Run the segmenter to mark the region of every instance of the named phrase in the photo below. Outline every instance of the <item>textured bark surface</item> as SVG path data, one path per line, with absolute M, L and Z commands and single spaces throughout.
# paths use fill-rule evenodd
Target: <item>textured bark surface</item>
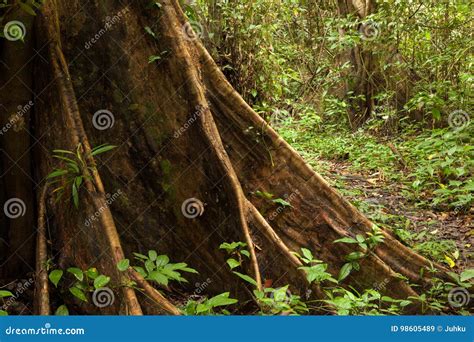
M 328 263 L 330 272 L 336 276 L 344 262 L 344 256 L 355 250 L 354 245 L 334 244 L 335 239 L 372 231 L 372 224 L 313 171 L 291 147 L 247 105 L 226 80 L 200 42 L 188 34 L 185 17 L 175 1 L 163 0 L 161 8 L 148 8 L 149 1 L 100 1 L 47 1 L 36 22 L 36 46 L 34 134 L 39 143 L 33 147 L 36 183 L 40 184 L 58 163 L 51 157 L 53 149 L 73 150 L 80 142 L 86 149 L 105 143 L 117 145 L 116 149 L 97 159 L 97 171 L 81 189 L 79 210 L 67 199 L 56 202 L 50 193 L 47 197 L 47 219 L 51 242 L 49 249 L 50 257 L 62 267 L 97 267 L 102 273 L 112 276 L 115 286 L 135 279 L 146 295 L 127 287 L 117 287 L 114 305 L 99 310 L 92 305 L 75 306 L 72 298 L 63 298 L 75 311 L 81 313 L 176 313 L 173 305 L 135 274 L 119 274 L 115 265 L 124 256 L 132 258 L 132 253 L 154 249 L 176 261 L 185 261 L 201 273 L 189 277 L 188 291 L 194 291 L 194 284 L 211 279 L 206 290 L 209 295 L 230 291 L 235 298 L 250 299 L 246 285 L 231 273 L 226 264 L 226 254 L 218 248 L 224 241 L 247 241 L 251 247 L 252 257 L 246 271 L 257 279 L 272 280 L 274 286 L 289 284 L 300 293 L 307 293 L 308 285 L 302 272 L 297 269 L 301 262 L 290 253 L 304 247 L 313 251 L 316 258 Z M 385 240 L 344 283 L 359 289 L 374 288 L 383 281 L 387 294 L 404 299 L 417 293 L 396 276 L 396 272 L 408 277 L 412 283 L 424 285 L 419 271 L 430 263 L 400 243 L 387 232 Z M 182 204 L 191 197 L 203 202 L 203 214 L 191 219 L 182 214 Z M 268 192 L 291 201 L 292 207 L 282 209 L 254 195 L 257 190 Z M 100 110 L 109 110 L 113 116 L 113 126 L 103 130 L 95 128 L 93 115 Z M 153 63 L 147 63 L 150 55 L 160 55 L 161 59 Z M 321 298 L 322 291 L 314 286 L 312 296 Z M 156 38 L 144 31 L 148 25 L 155 32 Z M 114 22 L 103 33 L 107 17 Z M 97 212 L 101 212 L 100 219 L 89 220 Z M 98 41 L 91 43 L 91 39 L 100 34 Z M 112 199 L 110 206 L 105 204 L 107 198 Z M 174 295 L 165 291 L 165 297 Z

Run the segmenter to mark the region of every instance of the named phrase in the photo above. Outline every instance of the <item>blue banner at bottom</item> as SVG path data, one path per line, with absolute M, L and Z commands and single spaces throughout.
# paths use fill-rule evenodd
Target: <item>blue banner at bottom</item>
M 328 316 L 279 317 L 230 316 L 210 317 L 178 317 L 156 316 L 133 317 L 115 316 L 70 316 L 66 317 L 50 316 L 9 316 L 0 318 L 0 341 L 85 341 L 89 342 L 102 341 L 126 342 L 141 341 L 178 342 L 218 342 L 266 342 L 312 342 L 380 342 L 384 341 L 419 342 L 474 342 L 474 318 L 453 316 L 394 316 L 372 317 L 348 316 L 344 317 Z

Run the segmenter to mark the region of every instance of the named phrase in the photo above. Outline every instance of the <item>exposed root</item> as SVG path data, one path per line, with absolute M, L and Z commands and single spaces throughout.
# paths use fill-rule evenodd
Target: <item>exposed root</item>
M 262 282 L 254 245 L 250 233 L 247 220 L 248 207 L 246 204 L 246 200 L 237 176 L 230 160 L 225 150 L 211 112 L 209 109 L 203 86 L 200 82 L 195 64 L 192 64 L 192 58 L 189 50 L 182 37 L 182 32 L 176 26 L 176 11 L 180 11 L 178 3 L 172 0 L 172 3 L 163 5 L 169 24 L 169 28 L 176 43 L 173 47 L 176 56 L 181 59 L 187 83 L 188 91 L 190 95 L 190 102 L 204 109 L 199 123 L 203 131 L 204 137 L 212 148 L 210 149 L 222 171 L 231 188 L 243 233 L 250 252 L 250 258 L 254 277 L 259 290 L 263 289 Z
M 38 198 L 38 224 L 37 231 L 36 266 L 36 286 L 35 291 L 37 306 L 37 314 L 42 315 L 50 315 L 50 307 L 49 288 L 48 275 L 46 267 L 48 256 L 47 249 L 45 220 L 46 214 L 46 204 L 45 202 L 48 185 L 44 185 Z
M 130 271 L 131 276 L 144 291 L 156 304 L 159 308 L 172 315 L 180 315 L 182 314 L 180 310 L 167 299 L 157 290 L 148 283 L 139 273 L 132 269 Z
M 53 7 L 49 12 L 50 20 L 46 25 L 50 40 L 51 38 L 50 52 L 54 75 L 58 82 L 58 89 L 68 123 L 71 128 L 72 143 L 74 147 L 80 143 L 84 146 L 89 165 L 94 166 L 96 165 L 91 154 L 91 149 L 90 144 L 84 130 L 69 72 L 65 57 L 60 47 L 60 43 L 58 27 L 59 23 L 56 12 Z M 93 177 L 94 183 L 89 180 L 89 171 L 86 167 L 83 171 L 85 174 L 84 182 L 93 200 L 94 206 L 96 211 L 102 213 L 100 216 L 100 221 L 107 237 L 112 254 L 114 265 L 125 258 L 116 227 L 110 210 L 105 200 L 104 190 L 102 182 L 98 173 L 94 168 Z M 124 285 L 123 290 L 124 297 L 127 304 L 128 312 L 133 315 L 142 315 L 142 311 L 134 290 Z M 130 281 L 124 274 L 120 273 L 117 275 L 122 283 L 126 284 Z

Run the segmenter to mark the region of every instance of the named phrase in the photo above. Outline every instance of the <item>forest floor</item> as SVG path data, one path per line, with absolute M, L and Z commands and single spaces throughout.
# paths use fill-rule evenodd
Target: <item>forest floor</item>
M 410 246 L 431 260 L 441 263 L 458 273 L 474 266 L 474 209 L 449 206 L 441 208 L 430 204 L 429 197 L 434 195 L 429 191 L 416 192 L 406 181 L 407 175 L 413 172 L 398 163 L 397 150 L 387 147 L 387 142 L 367 137 L 362 139 L 343 132 L 339 133 L 301 134 L 301 127 L 294 127 L 290 125 L 278 130 L 317 172 L 321 174 L 327 181 L 377 225 L 388 229 L 404 244 Z

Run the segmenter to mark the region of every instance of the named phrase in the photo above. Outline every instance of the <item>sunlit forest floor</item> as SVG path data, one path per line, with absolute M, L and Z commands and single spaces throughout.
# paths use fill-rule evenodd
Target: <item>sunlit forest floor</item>
M 450 167 L 454 168 L 469 167 L 468 154 L 455 155 L 458 149 L 470 152 L 472 145 L 460 143 L 463 133 L 442 129 L 418 133 L 407 131 L 393 140 L 389 138 L 378 138 L 363 132 L 336 131 L 333 127 L 320 127 L 314 130 L 303 129 L 297 121 L 288 120 L 279 124 L 279 133 L 333 186 L 376 224 L 389 229 L 399 240 L 423 254 L 431 260 L 445 264 L 453 270 L 460 271 L 473 266 L 473 247 L 474 241 L 473 208 L 463 205 L 463 200 L 470 200 L 469 188 L 472 193 L 472 177 L 465 187 L 466 193 L 458 193 L 448 186 L 458 185 L 445 180 L 446 185 L 435 179 L 437 162 L 444 171 Z

